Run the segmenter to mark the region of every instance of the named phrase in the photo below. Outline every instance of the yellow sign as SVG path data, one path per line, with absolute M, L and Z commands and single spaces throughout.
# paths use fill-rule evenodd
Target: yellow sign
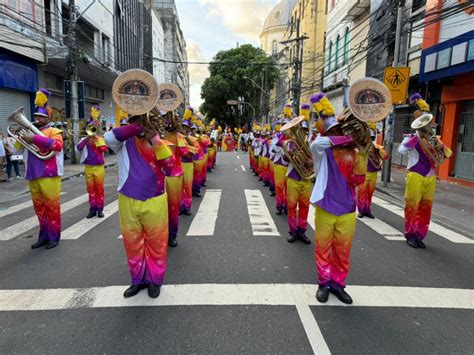
M 410 67 L 386 67 L 384 77 L 384 83 L 388 88 L 392 96 L 392 100 L 393 104 L 401 104 L 405 103 L 408 91 L 409 82 L 410 74 Z

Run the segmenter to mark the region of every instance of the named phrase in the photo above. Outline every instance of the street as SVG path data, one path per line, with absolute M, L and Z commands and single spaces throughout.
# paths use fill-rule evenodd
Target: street
M 17 200 L 0 205 L 0 354 L 27 353 L 99 353 L 110 354 L 133 353 L 313 353 L 471 353 L 474 348 L 474 239 L 435 223 L 426 241 L 427 250 L 408 248 L 403 237 L 403 209 L 384 195 L 376 194 L 374 210 L 375 220 L 359 219 L 351 257 L 352 266 L 347 289 L 354 299 L 353 306 L 345 306 L 332 296 L 324 306 L 316 301 L 316 270 L 314 260 L 314 239 L 310 247 L 300 242 L 290 244 L 285 241 L 288 231 L 286 216 L 275 216 L 274 200 L 249 169 L 247 153 L 219 153 L 216 169 L 209 175 L 202 199 L 193 198 L 192 216 L 180 216 L 179 247 L 169 250 L 167 273 L 160 297 L 154 301 L 143 292 L 130 300 L 121 295 L 130 282 L 118 221 L 117 167 L 106 170 L 106 199 L 105 218 L 86 220 L 88 205 L 83 177 L 63 182 L 62 207 L 62 237 L 59 248 L 30 250 L 38 229 L 29 194 L 20 195 Z M 314 227 L 313 213 L 310 209 L 310 224 Z M 314 235 L 311 227 L 306 234 Z

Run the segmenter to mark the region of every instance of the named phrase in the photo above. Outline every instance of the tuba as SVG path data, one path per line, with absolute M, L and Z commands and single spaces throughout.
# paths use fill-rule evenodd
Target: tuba
M 305 120 L 305 116 L 299 116 L 284 125 L 280 128 L 280 132 L 285 132 L 289 135 L 289 139 L 285 140 L 283 146 L 283 150 L 286 156 L 302 179 L 312 179 L 315 175 L 313 166 L 308 166 L 307 162 L 312 160 L 312 155 L 309 146 L 308 138 L 300 123 Z
M 411 127 L 416 130 L 416 135 L 418 136 L 422 150 L 427 155 L 430 160 L 436 164 L 442 164 L 445 158 L 445 155 L 443 147 L 435 133 L 431 125 L 433 118 L 433 114 L 425 113 L 420 115 L 412 122 Z
M 8 133 L 17 141 L 21 143 L 24 147 L 37 157 L 42 160 L 47 160 L 51 158 L 55 155 L 55 152 L 53 151 L 42 152 L 35 144 L 26 142 L 24 138 L 27 132 L 30 132 L 37 135 L 44 136 L 44 134 L 28 120 L 25 116 L 23 107 L 20 107 L 8 117 L 7 121 L 13 124 L 7 127 Z
M 348 98 L 349 108 L 345 111 L 340 119 L 343 121 L 341 128 L 344 135 L 351 135 L 359 150 L 366 152 L 368 160 L 376 167 L 379 168 L 383 165 L 383 157 L 373 143 L 370 137 L 370 129 L 368 124 L 378 122 L 386 118 L 389 114 L 392 108 L 392 101 L 390 92 L 386 86 L 379 80 L 372 78 L 361 78 L 352 84 L 348 92 Z

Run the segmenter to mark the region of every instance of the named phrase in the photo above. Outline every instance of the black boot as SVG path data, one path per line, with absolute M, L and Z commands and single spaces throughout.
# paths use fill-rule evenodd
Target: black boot
M 276 215 L 282 215 L 283 213 L 283 208 L 277 208 Z
M 146 285 L 144 284 L 140 284 L 136 285 L 132 285 L 128 288 L 125 291 L 123 295 L 126 298 L 132 297 L 138 294 L 142 289 L 146 288 Z
M 104 218 L 104 215 L 102 211 L 98 211 L 97 215 L 99 219 L 100 218 Z
M 31 249 L 36 249 L 44 246 L 49 242 L 46 240 L 38 240 L 37 242 L 31 245 Z
M 178 243 L 176 239 L 177 238 L 169 238 L 168 244 L 170 248 L 171 247 L 174 248 L 175 247 L 179 244 Z
M 92 210 L 90 210 L 89 214 L 85 217 L 88 219 L 92 218 L 96 216 L 96 212 Z
M 363 218 L 364 216 L 365 215 L 359 212 L 357 215 L 358 218 Z
M 295 233 L 291 233 L 290 231 L 288 238 L 287 236 L 287 242 L 292 243 L 294 243 L 297 237 Z
M 330 292 L 336 296 L 340 301 L 346 304 L 352 304 L 353 302 L 353 301 L 350 295 L 342 288 L 330 288 Z
M 274 197 L 272 196 L 276 196 L 276 194 L 274 190 L 269 191 L 271 192 L 270 195 L 270 196 Z
M 407 240 L 407 244 L 411 247 L 415 248 L 415 249 L 419 248 L 419 245 L 416 239 L 414 238 L 408 238 Z
M 316 298 L 320 303 L 324 303 L 327 302 L 329 295 L 329 287 L 327 286 L 319 286 L 319 287 L 316 294 Z
M 183 214 L 187 216 L 190 216 L 191 215 L 191 211 L 187 210 L 184 210 Z
M 156 285 L 152 283 L 151 282 L 148 286 L 148 294 L 150 298 L 157 298 L 160 294 L 160 286 Z
M 56 247 L 59 243 L 58 241 L 48 241 L 45 247 L 45 249 L 51 249 Z
M 426 246 L 422 240 L 420 239 L 415 240 L 417 241 L 418 245 L 420 248 L 425 249 L 426 247 Z
M 297 233 L 297 237 L 305 244 L 311 244 L 311 240 L 305 235 L 305 231 L 301 230 L 298 230 Z
M 371 212 L 367 212 L 369 213 L 365 213 L 365 216 L 371 219 L 375 219 L 375 218 Z

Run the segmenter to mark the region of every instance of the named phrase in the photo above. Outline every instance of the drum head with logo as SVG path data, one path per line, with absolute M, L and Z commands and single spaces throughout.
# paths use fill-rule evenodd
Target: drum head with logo
M 181 91 L 177 85 L 169 83 L 164 83 L 159 85 L 159 92 L 157 106 L 159 110 L 168 112 L 173 111 L 179 107 L 183 101 L 183 95 Z
M 150 111 L 156 106 L 158 95 L 158 84 L 152 75 L 146 71 L 139 69 L 131 69 L 121 74 L 114 82 L 112 90 L 112 95 L 115 102 L 122 110 L 130 115 L 141 115 Z
M 387 117 L 392 108 L 392 101 L 390 92 L 386 86 L 379 80 L 372 78 L 361 78 L 352 84 L 349 89 L 348 96 L 348 101 L 350 110 L 357 118 L 367 123 L 380 121 Z

